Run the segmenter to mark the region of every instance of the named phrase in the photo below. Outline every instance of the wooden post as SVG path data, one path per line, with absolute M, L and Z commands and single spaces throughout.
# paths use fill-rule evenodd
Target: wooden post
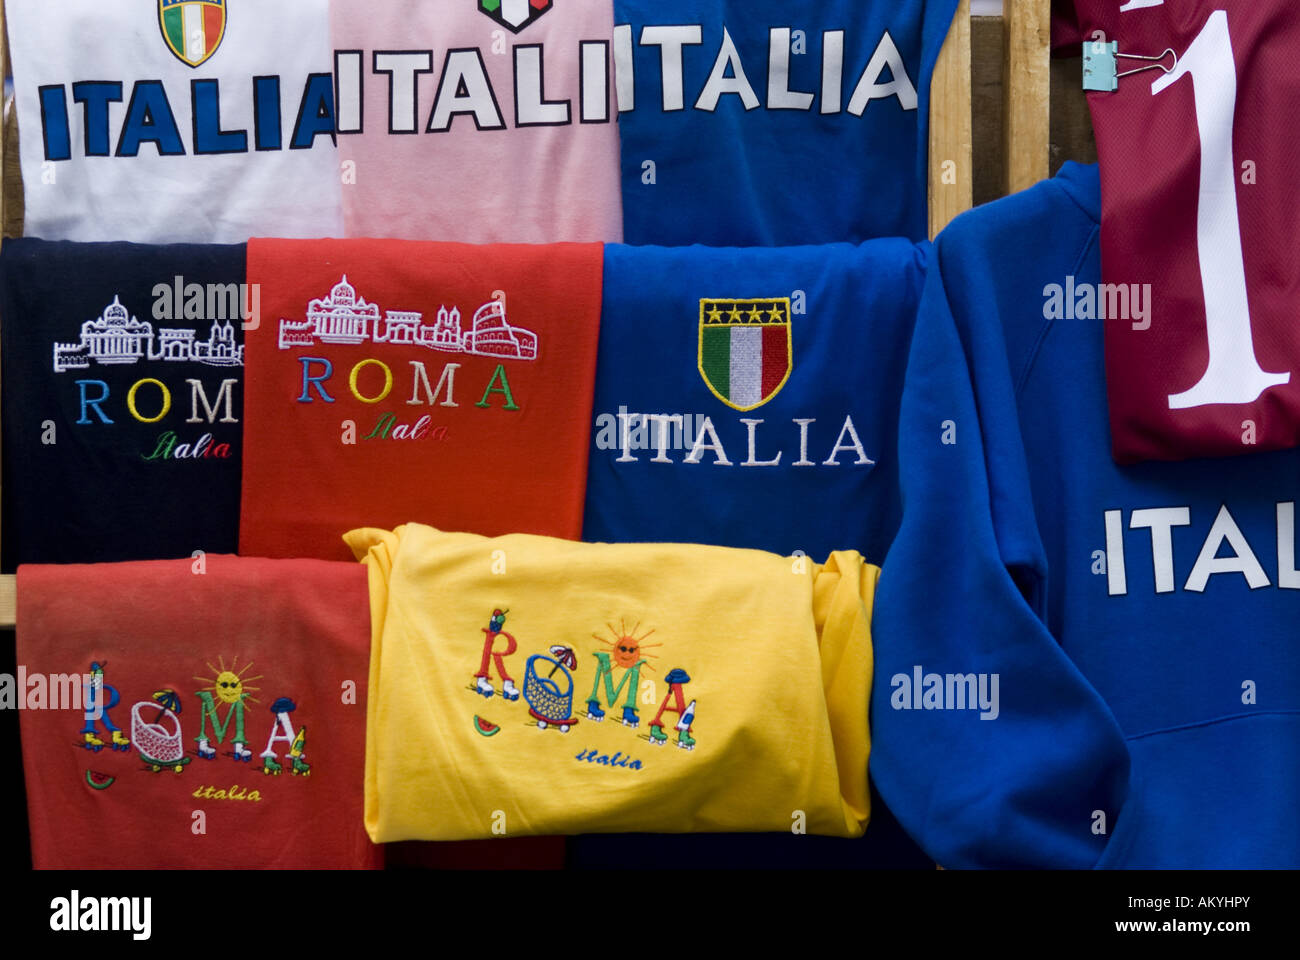
M 3 0 L 0 0 L 0 83 L 3 83 L 3 78 L 9 74 L 9 50 L 7 40 L 7 23 L 4 10 Z M 6 122 L 9 105 L 0 94 L 0 178 L 3 174 L 9 145 L 7 139 L 8 126 Z M 5 192 L 0 182 L 0 241 L 3 241 L 3 228 L 5 221 Z
M 19 237 L 23 232 L 23 188 L 18 147 L 18 123 L 16 102 L 11 100 L 6 106 L 7 114 L 0 118 L 0 176 L 2 183 L 0 202 L 0 236 Z M 7 74 L 11 63 L 7 38 L 3 0 L 0 0 L 0 46 L 4 50 L 0 60 Z
M 1025 189 L 1049 176 L 1050 96 L 1050 0 L 1004 0 L 1004 89 L 1005 107 L 1004 123 L 1006 174 L 1005 187 L 1008 194 Z
M 3 183 L 7 157 L 6 144 L 8 126 L 6 122 L 7 106 L 1 93 L 0 96 L 0 244 L 3 240 L 3 229 L 5 221 L 4 188 Z M 3 0 L 0 0 L 0 85 L 9 72 L 9 53 L 7 39 L 7 23 L 4 13 Z M 7 626 L 13 621 L 15 605 L 11 589 L 6 600 L 4 595 L 0 595 L 0 626 Z
M 973 202 L 972 118 L 971 109 L 971 25 L 969 0 L 960 0 L 951 28 L 936 64 L 931 86 L 929 153 L 929 181 L 930 237 L 934 237 L 955 217 L 971 207 Z
M 9 47 L 7 40 L 7 21 L 5 15 L 3 0 L 0 0 L 0 83 L 3 83 L 3 78 L 9 75 L 10 69 Z M 5 170 L 8 151 L 10 146 L 7 142 L 8 125 L 6 122 L 10 104 L 6 103 L 0 94 L 0 176 Z M 3 238 L 3 226 L 5 222 L 5 191 L 0 187 L 0 242 Z

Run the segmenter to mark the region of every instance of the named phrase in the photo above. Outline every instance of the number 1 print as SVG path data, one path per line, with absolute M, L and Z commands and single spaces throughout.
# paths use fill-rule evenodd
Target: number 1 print
M 1290 373 L 1267 373 L 1260 367 L 1254 351 L 1236 192 L 1236 169 L 1233 154 L 1233 126 L 1237 95 L 1237 78 L 1226 11 L 1214 11 L 1174 69 L 1151 85 L 1154 97 L 1187 75 L 1192 79 L 1201 158 L 1197 219 L 1197 244 L 1205 307 L 1209 356 L 1207 370 L 1191 389 L 1168 397 L 1170 409 L 1182 409 L 1211 404 L 1241 404 L 1254 402 L 1268 387 L 1289 383 Z

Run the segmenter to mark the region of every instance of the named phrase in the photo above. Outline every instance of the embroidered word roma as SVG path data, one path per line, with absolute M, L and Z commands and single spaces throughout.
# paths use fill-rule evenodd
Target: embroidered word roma
M 458 363 L 445 363 L 436 385 L 432 387 L 424 361 L 409 361 L 412 371 L 412 396 L 406 403 L 411 406 L 426 405 L 456 408 L 460 406 L 454 398 L 456 372 L 463 366 Z M 374 358 L 366 358 L 353 365 L 348 377 L 348 388 L 354 398 L 364 404 L 372 405 L 384 401 L 392 392 L 394 385 L 393 371 L 386 363 Z M 313 403 L 312 390 L 326 403 L 335 403 L 336 399 L 325 386 L 334 374 L 334 364 L 327 358 L 300 356 L 301 372 L 301 392 L 296 402 Z M 503 410 L 516 411 L 523 409 L 516 402 L 504 365 L 497 363 L 479 401 L 472 406 L 485 409 L 493 406 L 488 399 L 494 394 L 499 394 L 504 398 Z M 378 393 L 368 396 L 361 388 L 359 380 L 371 367 L 382 376 L 383 385 Z

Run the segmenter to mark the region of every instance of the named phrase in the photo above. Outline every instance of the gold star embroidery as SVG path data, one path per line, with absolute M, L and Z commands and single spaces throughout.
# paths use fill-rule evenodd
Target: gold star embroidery
M 721 312 L 716 305 L 711 310 L 706 313 L 711 322 L 716 323 L 720 322 L 721 316 Z
M 749 313 L 749 316 L 752 323 L 757 323 L 761 322 L 761 317 L 763 312 L 756 303 Z
M 768 311 L 771 317 L 773 323 L 777 323 L 782 322 L 784 318 L 780 303 L 776 303 L 772 310 Z
M 742 312 L 737 305 L 733 305 L 733 309 L 728 313 L 733 323 L 737 323 L 741 322 Z

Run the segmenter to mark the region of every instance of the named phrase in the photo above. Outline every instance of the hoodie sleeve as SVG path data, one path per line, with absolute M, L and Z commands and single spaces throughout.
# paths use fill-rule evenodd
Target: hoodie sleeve
M 1123 736 L 1109 709 L 1057 644 L 1042 620 L 1047 569 L 1036 525 L 1012 381 L 995 297 L 962 270 L 960 283 L 945 283 L 945 247 L 941 241 L 924 291 L 905 384 L 900 431 L 900 464 L 904 509 L 902 525 L 880 578 L 873 629 L 876 663 L 872 707 L 872 776 L 885 802 L 926 852 L 948 868 L 1086 868 L 1097 864 L 1128 790 L 1129 760 Z M 965 692 L 973 692 L 977 708 L 960 708 Z

